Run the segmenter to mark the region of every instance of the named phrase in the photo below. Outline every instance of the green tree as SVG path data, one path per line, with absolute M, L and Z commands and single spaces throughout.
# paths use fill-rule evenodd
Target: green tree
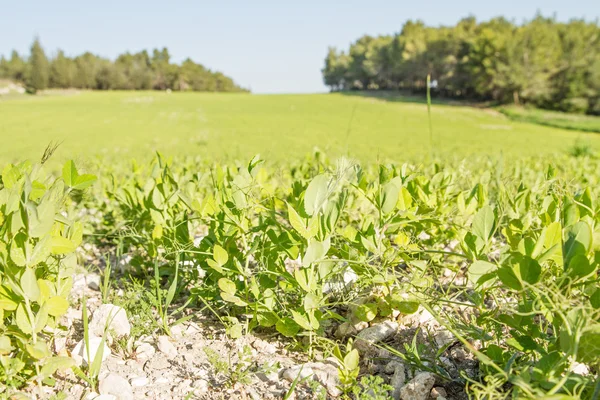
M 29 74 L 27 82 L 29 88 L 34 92 L 48 88 L 49 76 L 49 63 L 38 37 L 33 42 L 31 49 L 31 53 L 29 63 Z

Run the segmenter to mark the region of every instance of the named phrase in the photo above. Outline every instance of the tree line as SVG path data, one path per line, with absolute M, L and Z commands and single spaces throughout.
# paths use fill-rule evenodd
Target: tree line
M 31 54 L 26 58 L 14 50 L 9 58 L 0 57 L 0 77 L 21 83 L 31 92 L 52 88 L 68 89 L 66 88 L 109 90 L 162 90 L 228 92 L 248 91 L 238 85 L 229 77 L 220 72 L 212 71 L 188 58 L 180 64 L 171 62 L 171 56 L 167 48 L 154 49 L 150 55 L 146 50 L 135 53 L 126 52 L 118 56 L 114 61 L 88 52 L 75 57 L 69 57 L 60 49 L 53 58 L 48 58 L 37 37 L 31 47 Z
M 572 20 L 564 23 L 538 15 L 531 20 L 519 25 L 501 17 L 480 23 L 473 17 L 464 18 L 454 26 L 429 27 L 420 21 L 407 21 L 398 34 L 374 37 L 366 35 L 352 43 L 348 51 L 340 51 L 335 48 L 329 48 L 322 71 L 324 82 L 334 91 L 357 90 L 403 90 L 418 92 L 425 91 L 427 74 L 431 74 L 434 90 L 439 95 L 452 98 L 491 101 L 502 103 L 531 104 L 542 108 L 600 115 L 600 27 L 597 21 Z

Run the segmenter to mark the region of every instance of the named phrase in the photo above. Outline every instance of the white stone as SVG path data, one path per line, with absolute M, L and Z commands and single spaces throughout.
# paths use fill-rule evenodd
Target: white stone
M 432 373 L 426 372 L 420 372 L 409 382 L 401 388 L 400 393 L 400 399 L 405 400 L 427 400 L 433 387 L 435 383 L 435 377 Z
M 96 291 L 100 290 L 101 284 L 101 279 L 100 275 L 96 274 L 88 274 L 86 277 L 87 286 L 91 289 Z
M 108 394 L 102 394 L 98 396 L 93 398 L 93 400 L 118 400 L 116 396 Z
M 90 324 L 90 331 L 96 335 L 101 336 L 104 334 L 105 328 L 109 323 L 108 332 L 112 331 L 118 337 L 129 336 L 131 330 L 131 326 L 128 320 L 126 311 L 121 307 L 110 304 L 103 304 L 94 312 Z
M 434 387 L 431 391 L 430 396 L 435 399 L 443 399 L 447 397 L 447 393 L 445 389 L 441 387 Z
M 436 343 L 439 348 L 441 348 L 450 343 L 456 340 L 454 336 L 451 332 L 444 328 L 441 328 L 440 330 L 435 333 L 434 338 Z
M 394 389 L 392 396 L 395 400 L 399 400 L 401 390 L 404 385 L 406 379 L 405 368 L 403 363 L 396 362 L 394 366 L 394 372 L 392 377 L 390 381 L 390 385 L 395 388 Z
M 157 345 L 159 350 L 170 358 L 172 358 L 176 357 L 178 353 L 176 347 L 173 345 L 168 336 L 162 335 L 164 336 L 159 336 L 158 339 Z
M 349 336 L 353 336 L 357 334 L 368 327 L 368 323 L 364 321 L 360 321 L 348 320 L 338 326 L 334 334 L 338 338 L 343 338 Z
M 72 351 L 72 355 L 79 358 L 74 357 L 77 364 L 78 360 L 80 366 L 82 361 L 84 365 L 88 365 L 88 352 L 86 349 L 85 341 L 83 339 L 76 344 Z M 101 347 L 102 342 L 102 338 L 94 336 L 89 336 L 89 353 L 91 360 L 90 364 L 95 360 L 96 354 Z M 105 361 L 111 354 L 111 350 L 104 341 L 102 357 L 102 361 Z
M 360 351 L 367 351 L 372 345 L 388 339 L 396 333 L 399 325 L 395 322 L 391 321 L 385 321 L 365 329 L 358 333 L 355 343 L 355 347 Z
M 585 364 L 577 362 L 574 362 L 571 367 L 571 372 L 584 376 L 590 374 L 589 367 Z
M 149 380 L 147 377 L 141 376 L 143 377 L 136 377 L 131 379 L 130 382 L 131 386 L 134 387 L 143 387 L 149 384 Z
M 130 385 L 126 379 L 114 373 L 109 373 L 107 376 L 100 380 L 99 389 L 100 394 L 108 395 L 112 395 L 116 397 L 116 400 L 133 400 L 134 398 L 132 389 Z
M 141 343 L 140 345 L 136 347 L 136 357 L 140 359 L 148 359 L 152 357 L 156 352 L 155 347 L 148 343 Z
M 314 374 L 314 371 L 309 367 L 305 365 L 297 365 L 287 369 L 283 373 L 283 378 L 290 382 L 294 382 L 297 378 L 300 379 L 304 379 L 309 377 Z
M 197 395 L 201 395 L 207 393 L 209 390 L 209 382 L 203 379 L 199 379 L 199 380 L 194 381 L 192 385 L 194 389 L 195 394 Z

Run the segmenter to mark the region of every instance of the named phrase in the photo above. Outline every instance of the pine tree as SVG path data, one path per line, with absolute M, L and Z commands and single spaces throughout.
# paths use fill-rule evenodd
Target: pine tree
M 36 38 L 31 48 L 30 65 L 30 70 L 28 82 L 29 89 L 34 92 L 47 88 L 49 79 L 49 62 L 40 43 L 39 38 Z

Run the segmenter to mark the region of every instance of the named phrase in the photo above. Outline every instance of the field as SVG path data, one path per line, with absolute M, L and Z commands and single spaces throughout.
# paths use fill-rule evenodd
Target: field
M 318 147 L 332 157 L 346 155 L 363 161 L 392 160 L 398 162 L 417 159 L 430 152 L 430 145 L 426 104 L 335 94 L 299 95 L 268 95 L 135 92 L 84 92 L 60 96 L 26 96 L 19 99 L 0 100 L 0 160 L 9 161 L 39 157 L 49 141 L 62 142 L 57 154 L 59 158 L 96 156 L 125 158 L 150 158 L 157 149 L 168 155 L 195 155 L 208 156 L 212 159 L 248 159 L 259 153 L 267 160 L 284 160 L 290 157 L 301 157 Z M 560 152 L 573 145 L 578 138 L 594 147 L 598 147 L 600 136 L 512 121 L 495 111 L 439 104 L 433 104 L 432 112 L 434 150 L 437 155 L 463 157 L 471 155 L 541 155 Z
M 308 95 L 186 94 L 110 92 L 18 97 L 0 101 L 1 174 L 0 181 L 0 399 L 26 398 L 125 399 L 417 399 L 597 399 L 600 393 L 600 188 L 599 138 L 593 134 L 513 121 L 495 111 L 439 103 L 432 106 L 433 144 L 430 140 L 427 106 L 419 102 L 351 95 Z M 57 149 L 45 148 L 49 141 L 62 143 Z
M 529 122 L 542 125 L 578 131 L 593 132 L 600 133 L 600 118 L 596 116 L 581 115 L 552 111 L 542 110 L 533 108 L 513 107 L 502 107 L 500 111 L 512 119 L 518 121 Z

